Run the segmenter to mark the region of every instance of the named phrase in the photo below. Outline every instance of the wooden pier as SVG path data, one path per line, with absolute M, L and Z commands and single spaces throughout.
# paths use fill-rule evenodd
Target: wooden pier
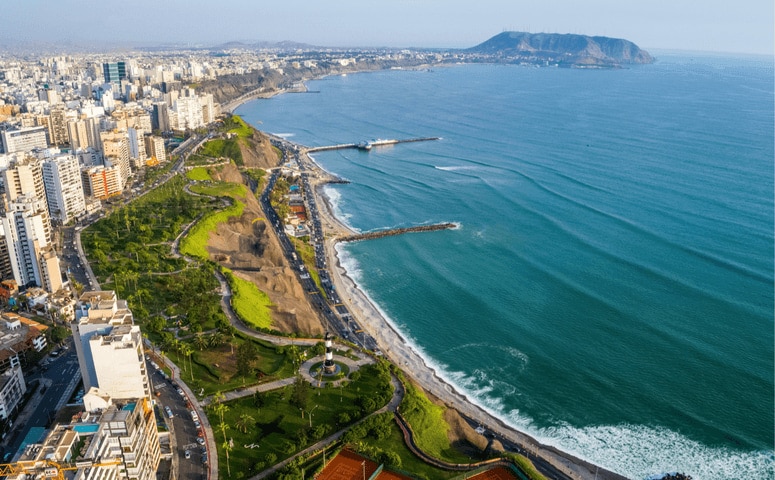
M 422 138 L 400 139 L 378 140 L 355 143 L 350 143 L 316 147 L 312 147 L 305 149 L 305 153 L 311 153 L 323 151 L 346 149 L 358 149 L 368 151 L 375 147 L 400 144 L 405 143 L 419 142 L 440 140 L 440 137 L 420 137 Z

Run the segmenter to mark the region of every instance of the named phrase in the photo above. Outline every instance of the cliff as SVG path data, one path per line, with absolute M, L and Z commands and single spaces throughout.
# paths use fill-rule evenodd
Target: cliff
M 482 56 L 492 61 L 519 62 L 542 64 L 555 64 L 560 66 L 595 67 L 616 67 L 627 64 L 641 64 L 653 62 L 653 58 L 647 52 L 628 40 L 598 36 L 592 37 L 586 35 L 514 32 L 503 32 L 474 47 L 466 50 L 467 53 Z

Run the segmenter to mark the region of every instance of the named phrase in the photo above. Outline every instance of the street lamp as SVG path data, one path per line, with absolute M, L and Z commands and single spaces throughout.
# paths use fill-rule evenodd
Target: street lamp
M 313 414 L 312 413 L 318 406 L 319 405 L 315 405 L 315 407 L 308 412 L 309 422 L 309 426 L 311 429 L 312 425 L 312 418 Z

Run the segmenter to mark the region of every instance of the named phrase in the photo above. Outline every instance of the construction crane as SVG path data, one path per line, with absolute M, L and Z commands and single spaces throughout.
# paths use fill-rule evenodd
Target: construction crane
M 110 461 L 79 460 L 74 463 L 61 463 L 49 460 L 23 460 L 12 463 L 4 464 L 0 464 L 0 477 L 12 477 L 20 475 L 33 475 L 33 479 L 50 479 L 65 480 L 65 472 L 90 468 L 110 466 L 115 466 L 121 464 L 123 460 L 118 459 Z

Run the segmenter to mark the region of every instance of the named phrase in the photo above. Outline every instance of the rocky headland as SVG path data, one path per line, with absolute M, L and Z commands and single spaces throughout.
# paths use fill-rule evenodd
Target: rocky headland
M 507 31 L 497 35 L 465 51 L 480 61 L 488 61 L 502 63 L 526 63 L 550 66 L 614 68 L 630 64 L 644 64 L 653 62 L 651 55 L 632 42 L 624 39 L 573 34 L 533 33 Z

